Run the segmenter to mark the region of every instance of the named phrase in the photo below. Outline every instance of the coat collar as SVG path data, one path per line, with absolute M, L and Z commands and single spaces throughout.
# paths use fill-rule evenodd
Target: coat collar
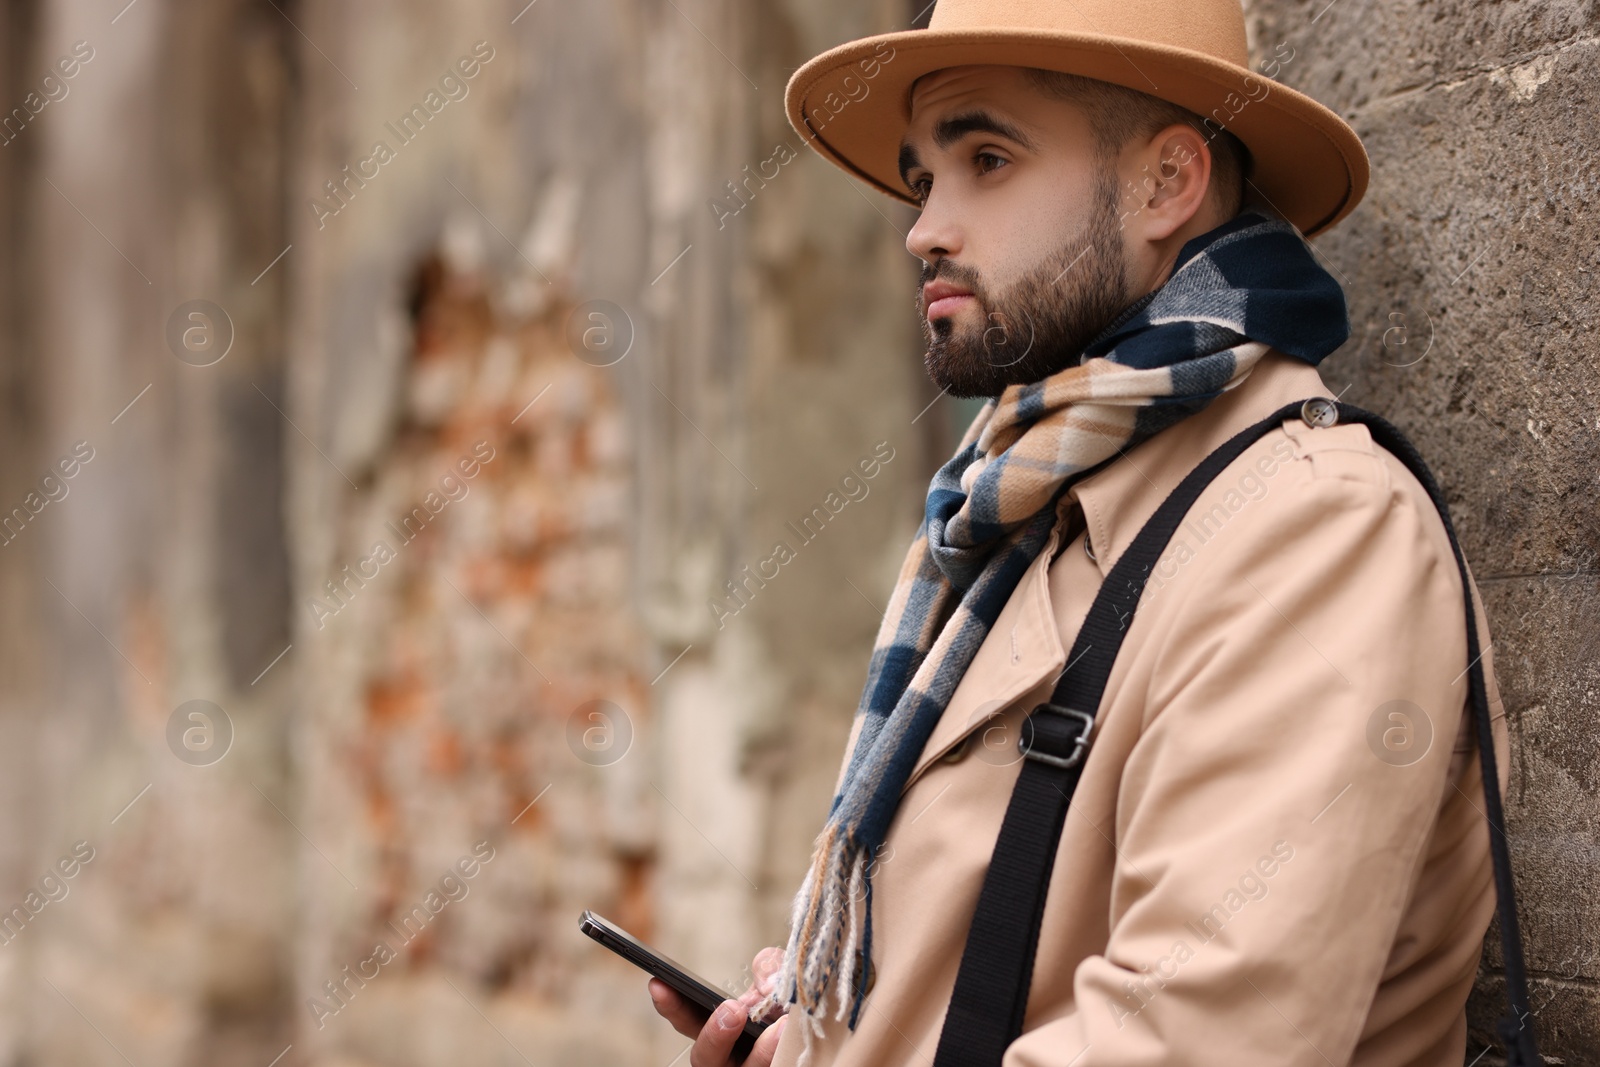
M 1043 550 L 1028 568 L 977 652 L 930 736 L 904 787 L 909 788 L 928 766 L 960 745 L 974 730 L 1064 668 L 1066 650 L 1049 589 L 1049 569 L 1064 538 L 1075 539 L 1073 513 L 1079 510 L 1102 579 L 1151 514 L 1199 461 L 1231 436 L 1290 402 L 1314 396 L 1332 396 L 1315 367 L 1271 349 L 1240 384 L 1192 416 L 1137 445 L 1071 488 L 1063 497 L 1056 524 Z
M 1111 464 L 1078 482 L 1067 494 L 1081 506 L 1088 539 L 1103 579 L 1148 518 L 1204 457 L 1242 430 L 1289 403 L 1315 396 L 1332 396 L 1315 366 L 1270 349 L 1244 381 L 1197 413 L 1132 448 Z

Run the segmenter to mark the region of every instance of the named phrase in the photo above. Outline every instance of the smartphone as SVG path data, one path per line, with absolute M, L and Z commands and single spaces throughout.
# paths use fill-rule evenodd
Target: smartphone
M 702 1008 L 707 1019 L 723 1001 L 733 998 L 719 991 L 676 962 L 652 949 L 604 918 L 587 909 L 580 916 L 580 929 L 583 933 L 665 983 L 691 1003 Z M 770 1023 L 748 1019 L 733 1049 L 733 1060 L 742 1063 L 751 1050 L 755 1041 Z

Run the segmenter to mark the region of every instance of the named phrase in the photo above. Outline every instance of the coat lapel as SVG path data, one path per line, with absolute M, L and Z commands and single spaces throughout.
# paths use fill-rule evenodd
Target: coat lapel
M 1061 669 L 1066 659 L 1048 591 L 1048 570 L 1059 543 L 1063 525 L 1059 520 L 1042 550 L 1028 568 L 958 684 L 902 790 L 902 795 L 927 767 L 1015 700 Z

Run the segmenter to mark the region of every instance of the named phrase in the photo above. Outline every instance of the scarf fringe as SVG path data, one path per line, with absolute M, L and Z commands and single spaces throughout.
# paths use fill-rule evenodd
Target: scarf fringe
M 797 1067 L 805 1067 L 814 1041 L 822 1037 L 829 1010 L 829 993 L 833 994 L 833 1020 L 842 1022 L 857 1000 L 855 956 L 861 943 L 868 875 L 866 856 L 832 829 L 819 838 L 817 854 L 792 904 L 789 941 L 772 990 L 751 1011 L 758 1018 L 780 1004 L 787 1004 L 789 1014 L 801 1016 L 789 1024 L 803 1026 L 805 1043 Z M 819 881 L 825 888 L 817 892 Z
M 860 912 L 866 875 L 866 863 L 857 862 L 852 865 L 848 887 L 848 896 L 845 902 L 847 932 L 843 950 L 841 980 L 838 984 L 838 1007 L 833 1019 L 843 1021 L 848 1007 L 854 1004 L 854 989 L 857 970 L 855 960 L 861 938 L 861 925 Z

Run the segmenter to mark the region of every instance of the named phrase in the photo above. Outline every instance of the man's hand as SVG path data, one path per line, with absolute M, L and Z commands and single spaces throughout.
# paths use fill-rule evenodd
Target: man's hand
M 690 1067 L 727 1067 L 733 1063 L 731 1052 L 751 1009 L 769 992 L 782 959 L 782 949 L 770 947 L 759 952 L 752 962 L 753 985 L 737 998 L 723 1002 L 709 1020 L 702 1021 L 702 1010 L 687 1001 L 659 979 L 651 978 L 647 986 L 655 1008 L 681 1034 L 694 1039 L 689 1060 Z M 764 1032 L 745 1061 L 745 1067 L 770 1067 L 783 1028 L 788 1020 L 785 1015 Z

